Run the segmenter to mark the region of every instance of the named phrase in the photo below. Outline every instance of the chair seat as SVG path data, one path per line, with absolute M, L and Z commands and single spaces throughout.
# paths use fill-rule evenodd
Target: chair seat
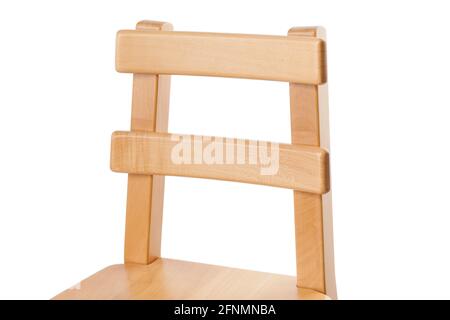
M 251 271 L 161 258 L 148 265 L 126 264 L 112 265 L 96 273 L 90 277 L 82 281 L 80 285 L 59 294 L 53 299 L 188 299 L 277 299 L 302 300 L 306 299 L 325 300 L 330 299 L 325 295 L 310 289 L 296 288 L 296 277 Z

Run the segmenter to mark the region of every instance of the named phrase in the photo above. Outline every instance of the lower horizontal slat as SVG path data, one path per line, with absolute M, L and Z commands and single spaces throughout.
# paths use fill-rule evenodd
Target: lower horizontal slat
M 312 193 L 323 194 L 329 190 L 329 166 L 328 154 L 325 150 L 315 147 L 281 144 L 257 141 L 186 135 L 178 135 L 163 133 L 134 132 L 116 132 L 112 134 L 111 157 L 111 169 L 115 171 L 136 174 L 180 176 L 215 179 L 242 182 L 294 189 Z

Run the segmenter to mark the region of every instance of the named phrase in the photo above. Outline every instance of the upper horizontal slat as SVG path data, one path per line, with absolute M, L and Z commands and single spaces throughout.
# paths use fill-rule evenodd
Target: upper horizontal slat
M 324 150 L 317 147 L 302 146 L 285 144 L 276 144 L 279 151 L 277 160 L 269 143 L 245 140 L 241 140 L 195 136 L 181 136 L 164 133 L 151 133 L 134 131 L 132 132 L 115 132 L 112 137 L 111 156 L 111 167 L 113 171 L 137 174 L 149 174 L 183 176 L 225 180 L 267 185 L 292 189 L 321 194 L 327 192 L 329 188 L 328 153 Z M 211 141 L 218 141 L 215 139 L 222 139 L 222 161 L 212 163 L 205 158 L 207 148 Z M 174 161 L 173 152 L 177 155 L 187 156 L 187 160 L 182 163 L 178 160 Z M 180 141 L 190 141 L 190 145 L 184 145 L 184 149 L 173 149 L 180 146 Z M 269 149 L 261 156 L 260 146 L 267 145 Z M 239 149 L 244 156 L 245 161 L 238 161 Z M 202 141 L 203 145 L 194 147 L 194 141 Z M 256 156 L 258 160 L 252 163 L 250 159 Z M 190 140 L 182 140 L 178 137 L 189 137 Z M 262 157 L 269 161 L 261 161 Z M 190 154 L 183 152 L 189 150 Z M 203 140 L 207 138 L 213 140 Z M 231 148 L 234 153 L 230 153 Z
M 118 72 L 210 76 L 230 77 L 282 81 L 317 85 L 326 82 L 325 46 L 322 40 L 314 38 L 233 34 L 159 31 L 128 30 L 118 31 L 117 37 L 116 58 L 116 68 Z

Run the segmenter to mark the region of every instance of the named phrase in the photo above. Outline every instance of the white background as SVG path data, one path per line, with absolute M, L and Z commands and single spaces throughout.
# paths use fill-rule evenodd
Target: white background
M 449 77 L 450 73 L 449 10 L 445 1 L 128 1 L 3 1 L 0 5 L 0 298 L 30 298 L 47 299 L 102 268 L 122 261 L 126 194 L 126 175 L 109 171 L 110 133 L 130 128 L 131 76 L 116 73 L 114 67 L 115 32 L 120 29 L 132 29 L 137 21 L 147 19 L 173 22 L 176 30 L 278 34 L 284 35 L 291 26 L 323 25 L 327 28 L 329 74 L 332 172 L 337 286 L 340 299 L 450 298 L 450 253 L 449 152 L 450 120 Z M 183 178 L 167 178 L 162 252 L 167 257 L 294 275 L 295 262 L 292 191 L 241 184 Z M 287 83 L 192 77 L 173 77 L 170 120 L 170 132 L 227 136 L 289 142 L 290 133 Z

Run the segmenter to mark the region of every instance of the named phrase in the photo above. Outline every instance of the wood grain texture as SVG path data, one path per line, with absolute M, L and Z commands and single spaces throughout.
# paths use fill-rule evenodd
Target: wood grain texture
M 271 150 L 270 143 L 251 141 L 228 139 L 207 137 L 206 144 L 201 147 L 201 151 L 205 150 L 210 142 L 219 141 L 221 161 L 208 164 L 204 154 L 200 154 L 199 160 L 196 164 L 197 155 L 194 149 L 194 141 L 205 141 L 205 137 L 197 136 L 184 136 L 156 133 L 134 132 L 115 132 L 112 137 L 111 152 L 111 167 L 112 171 L 139 174 L 154 174 L 215 179 L 260 184 L 306 191 L 313 193 L 326 193 L 329 189 L 328 153 L 320 148 L 304 146 L 296 146 L 285 144 L 276 144 L 277 151 Z M 239 164 L 236 158 L 231 162 L 227 164 L 225 150 L 234 150 L 234 155 L 241 146 L 245 154 L 245 162 Z M 178 156 L 176 146 L 183 146 L 184 141 L 188 141 L 189 156 L 186 162 L 178 163 L 184 158 L 174 161 L 173 155 Z M 261 163 L 258 159 L 261 147 L 265 147 L 274 164 Z M 252 158 L 259 161 L 251 163 Z
M 331 197 L 329 190 L 327 101 L 326 85 L 317 85 L 326 82 L 325 44 L 321 28 L 292 28 L 286 37 L 227 34 L 170 32 L 172 25 L 163 22 L 142 21 L 137 24 L 137 31 L 122 31 L 118 33 L 116 62 L 118 71 L 134 73 L 131 124 L 131 132 L 116 132 L 112 136 L 111 168 L 116 171 L 129 172 L 125 240 L 125 264 L 111 266 L 93 275 L 74 288 L 57 295 L 54 299 L 319 299 L 336 298 L 332 242 Z M 157 174 L 201 177 L 263 184 L 298 189 L 294 193 L 297 270 L 297 278 L 293 277 L 160 258 L 164 178 Z M 279 144 L 278 170 L 274 175 L 262 174 L 262 165 L 249 160 L 261 157 L 256 142 L 247 141 L 240 150 L 248 161 L 229 163 L 225 154 L 225 163 L 208 162 L 202 155 L 199 163 L 174 163 L 172 155 L 175 145 L 180 142 L 167 133 L 170 80 L 169 74 L 182 74 L 235 77 L 289 81 L 292 134 L 292 144 Z M 237 140 L 222 139 L 224 154 L 232 149 L 239 154 Z
M 130 174 L 128 180 L 125 240 L 125 249 L 124 256 L 125 262 L 148 264 L 160 256 L 164 186 L 164 176 L 147 176 Z M 168 120 L 170 85 L 170 75 L 134 74 L 133 79 L 132 109 L 131 118 L 131 130 L 154 131 L 167 132 Z M 137 29 L 154 30 L 172 30 L 171 24 L 153 21 L 142 21 L 137 24 Z
M 127 264 L 111 266 L 93 275 L 75 287 L 79 289 L 69 289 L 54 297 L 54 299 L 176 299 L 184 300 L 235 299 L 241 300 L 246 299 L 264 300 L 268 299 L 311 300 L 328 300 L 327 295 L 308 289 L 297 288 L 295 284 L 295 277 L 215 266 L 160 258 L 148 265 Z
M 297 260 L 297 286 L 308 288 L 325 293 L 333 299 L 337 299 L 334 269 L 334 256 L 331 207 L 331 191 L 323 195 L 294 191 L 294 200 Z M 292 138 L 292 144 L 319 146 L 329 151 L 329 136 L 327 88 L 326 84 L 319 86 L 290 83 L 291 128 Z M 312 27 L 292 28 L 288 34 L 293 37 L 298 36 L 320 38 L 325 41 L 325 33 L 324 28 Z
M 326 77 L 324 43 L 319 39 L 308 37 L 296 37 L 231 34 L 184 32 L 160 32 L 137 30 L 122 30 L 117 33 L 116 58 L 116 68 L 118 72 L 189 75 L 231 77 L 284 81 L 309 84 L 318 84 L 326 82 Z

